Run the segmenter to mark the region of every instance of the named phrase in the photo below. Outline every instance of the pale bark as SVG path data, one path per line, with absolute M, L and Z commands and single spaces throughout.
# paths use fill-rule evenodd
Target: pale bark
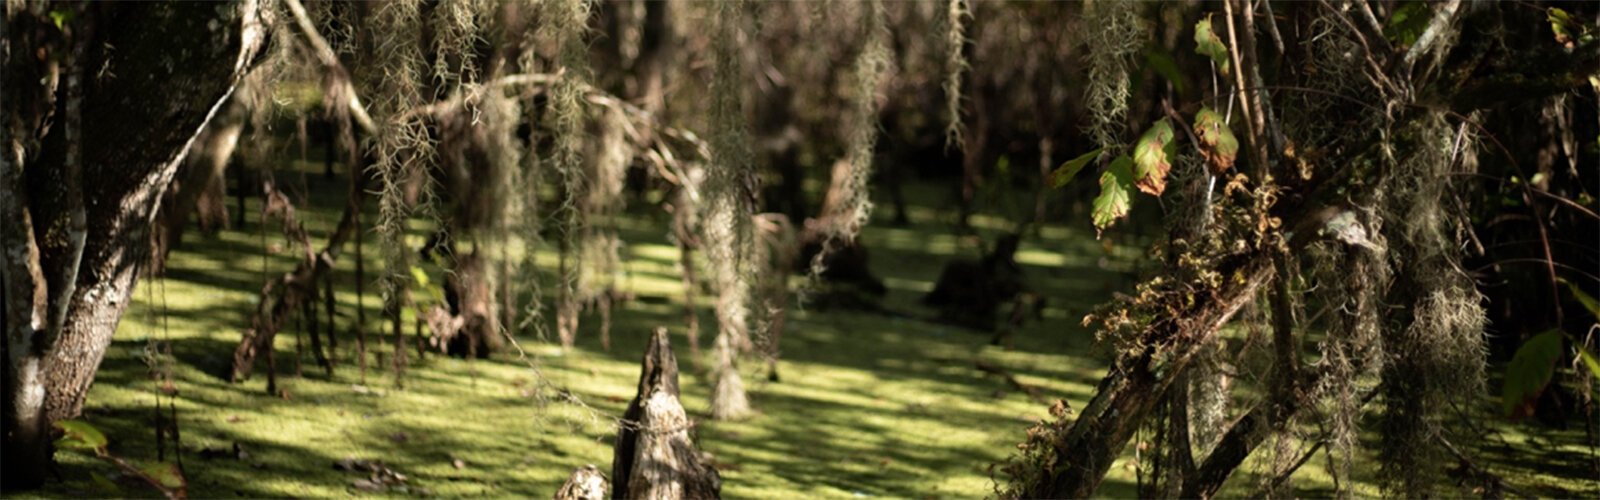
M 607 487 L 607 480 L 594 465 L 586 465 L 575 470 L 568 479 L 558 490 L 553 499 L 558 500 L 604 500 Z
M 720 497 L 721 478 L 716 470 L 703 462 L 690 436 L 692 425 L 678 399 L 677 361 L 671 350 L 666 329 L 656 328 L 643 359 L 637 394 L 624 414 L 615 444 L 612 477 L 614 481 L 613 499 L 707 499 Z
M 17 52 L 28 54 L 37 31 L 31 29 L 40 19 L 7 10 L 7 21 L 0 24 L 0 69 L 5 91 L 0 93 L 0 109 L 6 110 L 0 128 L 0 194 L 0 220 L 8 221 L 0 226 L 0 299 L 0 326 L 4 327 L 5 341 L 0 344 L 4 393 L 0 400 L 0 416 L 4 423 L 3 470 L 4 488 L 11 489 L 36 485 L 44 476 L 50 450 L 48 426 L 43 413 L 44 385 L 41 364 L 45 348 L 51 340 L 46 329 L 48 296 L 28 207 L 30 195 L 25 183 L 23 167 L 40 147 L 35 130 L 41 126 L 54 107 L 55 85 L 59 74 L 58 67 L 33 64 L 29 57 L 11 58 L 14 46 L 21 45 Z
M 131 294 L 140 267 L 147 261 L 150 230 L 159 201 L 194 140 L 256 58 L 263 38 L 254 1 L 231 8 L 197 4 L 88 4 L 66 26 L 74 49 L 63 89 L 40 77 L 56 70 L 34 54 L 63 51 L 62 42 L 31 38 L 28 33 L 6 33 L 7 122 L 0 214 L 20 224 L 5 224 L 4 292 L 6 337 L 6 485 L 37 485 L 49 458 L 48 423 L 76 416 Z M 7 28 L 42 25 L 44 13 L 7 8 Z M 53 109 L 62 114 L 59 133 L 37 134 Z M 182 65 L 167 64 L 175 50 L 189 54 Z M 45 137 L 36 147 L 31 137 Z M 67 102 L 54 103 L 59 92 Z
M 91 58 L 88 63 L 148 64 L 154 70 L 163 56 L 180 47 L 189 47 L 194 57 L 182 67 L 186 70 L 161 77 L 126 77 L 85 96 L 84 113 L 109 118 L 86 121 L 82 138 L 85 186 L 84 198 L 97 201 L 86 207 L 88 235 L 76 275 L 74 292 L 55 347 L 50 354 L 46 410 L 52 421 L 77 416 L 84 397 L 130 297 L 139 267 L 148 253 L 148 235 L 156 205 L 197 135 L 225 100 L 256 56 L 262 38 L 253 1 L 234 13 L 208 6 L 129 4 L 121 7 L 101 40 L 117 48 L 110 62 Z M 243 27 L 238 31 L 223 31 L 227 43 L 217 44 L 217 35 L 206 28 L 208 20 Z
M 19 158 L 10 154 L 21 150 L 13 147 L 10 127 L 5 127 L 3 144 L 8 147 L 7 154 L 0 156 L 0 219 L 17 223 L 0 224 L 0 241 L 4 241 L 4 260 L 0 266 L 0 324 L 5 328 L 4 385 L 3 411 L 5 435 L 4 448 L 0 452 L 5 458 L 5 485 L 8 489 L 42 479 L 49 460 L 49 433 L 43 411 L 44 383 L 41 364 L 48 339 L 44 327 L 47 303 L 45 281 L 39 267 L 39 253 L 34 241 L 31 219 L 25 209 L 26 190 L 22 188 L 22 173 Z

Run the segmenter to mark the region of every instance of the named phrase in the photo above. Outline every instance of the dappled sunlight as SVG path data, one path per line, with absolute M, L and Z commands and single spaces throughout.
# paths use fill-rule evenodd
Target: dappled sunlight
M 407 352 L 411 362 L 399 388 L 390 370 L 392 342 L 375 285 L 364 299 L 371 364 L 364 385 L 354 369 L 353 261 L 342 258 L 336 271 L 339 345 L 334 376 L 326 376 L 307 353 L 296 365 L 296 327 L 292 324 L 276 337 L 279 396 L 266 395 L 264 359 L 247 382 L 230 384 L 220 377 L 254 303 L 261 278 L 260 237 L 253 224 L 209 237 L 194 235 L 172 256 L 168 277 L 148 282 L 136 294 L 90 399 L 88 418 L 107 429 L 124 456 L 153 458 L 154 446 L 147 425 L 156 391 L 139 356 L 150 345 L 172 345 L 177 410 L 194 491 L 261 496 L 338 496 L 349 492 L 351 478 L 331 465 L 343 458 L 376 459 L 413 478 L 412 485 L 440 495 L 543 496 L 553 489 L 573 466 L 610 463 L 613 423 L 633 394 L 644 333 L 656 324 L 668 325 L 683 368 L 683 404 L 699 422 L 699 442 L 721 469 L 729 497 L 778 498 L 798 489 L 832 497 L 943 495 L 975 497 L 989 492 L 988 464 L 1002 459 L 1025 427 L 1046 416 L 1043 405 L 972 368 L 978 357 L 1001 363 L 1047 395 L 1081 405 L 1092 391 L 1100 361 L 1065 356 L 1086 343 L 1074 318 L 1048 309 L 1045 322 L 1024 328 L 1016 352 L 985 346 L 988 337 L 959 328 L 904 318 L 855 313 L 795 309 L 782 341 L 781 382 L 767 382 L 765 365 L 752 358 L 741 365 L 759 415 L 745 420 L 721 423 L 706 419 L 710 386 L 691 358 L 680 324 L 683 287 L 678 271 L 678 251 L 658 232 L 651 240 L 629 241 L 623 286 L 645 300 L 630 302 L 616 311 L 612 350 L 601 350 L 596 339 L 597 318 L 585 315 L 576 349 L 565 350 L 534 338 L 519 338 L 528 358 L 507 351 L 490 360 L 466 360 Z M 915 314 L 926 314 L 917 302 L 944 260 L 958 254 L 959 238 L 938 232 L 937 224 L 872 229 L 863 236 L 880 250 L 872 259 L 892 291 L 887 304 Z M 1043 289 L 1061 289 L 1076 281 L 1053 277 L 1045 269 L 1088 265 L 1040 247 L 1018 254 Z M 250 458 L 199 458 L 200 449 L 230 450 L 238 442 Z M 268 256 L 268 269 L 281 273 L 295 265 L 291 251 Z M 100 468 L 96 462 L 63 460 L 69 476 Z M 558 255 L 545 247 L 537 250 L 541 272 L 552 272 Z M 366 253 L 369 281 L 381 267 L 374 252 Z M 585 406 L 564 401 L 567 390 Z M 406 349 L 413 342 L 407 314 Z M 412 227 L 418 244 L 425 226 Z

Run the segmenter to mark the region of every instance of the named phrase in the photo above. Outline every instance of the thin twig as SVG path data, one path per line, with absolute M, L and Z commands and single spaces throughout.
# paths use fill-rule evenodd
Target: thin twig
M 1375 77 L 1380 90 L 1388 91 L 1392 94 L 1397 94 L 1401 91 L 1388 76 L 1378 61 L 1373 58 L 1374 53 L 1366 35 L 1341 11 L 1330 4 L 1325 0 L 1318 0 L 1334 17 L 1344 24 L 1361 46 L 1363 56 L 1372 74 L 1370 76 Z
M 1285 45 L 1281 37 L 1274 14 L 1272 10 L 1270 0 L 1261 0 L 1261 4 L 1266 18 L 1268 22 L 1266 24 L 1268 33 L 1274 44 L 1276 49 L 1280 56 L 1286 54 Z
M 1374 35 L 1374 40 L 1381 44 L 1386 51 L 1392 52 L 1393 48 L 1389 43 L 1387 38 L 1382 36 L 1383 30 L 1383 26 L 1371 9 L 1366 0 L 1354 0 L 1352 3 L 1358 6 L 1363 20 L 1371 31 L 1370 35 Z
M 1224 0 L 1224 7 L 1227 20 L 1228 47 L 1232 60 L 1233 74 L 1237 91 L 1237 101 L 1247 125 L 1247 132 L 1246 139 L 1253 154 L 1258 153 L 1263 146 L 1260 142 L 1252 112 L 1250 96 L 1244 74 L 1244 68 L 1247 63 L 1241 54 L 1236 25 L 1236 15 L 1233 8 L 1233 0 Z M 1258 179 L 1265 179 L 1266 168 L 1264 154 L 1263 157 L 1251 159 L 1256 171 L 1251 172 L 1252 176 Z

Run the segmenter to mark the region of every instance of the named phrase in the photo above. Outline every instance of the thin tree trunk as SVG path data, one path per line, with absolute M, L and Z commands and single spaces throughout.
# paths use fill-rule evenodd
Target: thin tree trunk
M 690 215 L 694 208 L 686 190 L 688 186 L 680 186 L 677 190 L 673 214 L 675 234 L 680 257 L 681 277 L 684 287 L 684 317 L 692 364 L 696 367 L 700 367 L 699 324 L 697 301 L 699 285 L 693 256 L 696 238 L 696 234 L 691 226 Z M 693 182 L 685 176 L 684 183 Z
M 303 337 L 308 315 L 310 317 L 309 308 L 305 306 L 314 300 L 301 301 L 300 313 L 296 318 L 294 337 L 295 345 L 294 374 L 297 379 L 303 375 L 302 368 L 302 361 L 304 353 L 304 339 Z
M 403 324 L 404 290 L 396 290 L 392 295 L 391 303 L 389 308 L 391 312 L 392 344 L 392 368 L 395 380 L 394 381 L 396 387 L 401 387 L 406 364 L 406 353 L 403 336 Z
M 1273 378 L 1275 399 L 1279 401 L 1289 401 L 1297 398 L 1298 367 L 1299 363 L 1298 347 L 1294 332 L 1295 323 L 1293 306 L 1289 283 L 1293 276 L 1294 268 L 1288 261 L 1288 255 L 1281 255 L 1274 261 L 1277 276 L 1272 293 L 1271 302 L 1274 330 L 1274 346 L 1275 358 Z
M 44 278 L 38 264 L 39 252 L 34 242 L 31 218 L 25 208 L 27 193 L 22 187 L 21 162 L 10 154 L 13 150 L 0 157 L 0 219 L 17 223 L 0 224 L 0 241 L 4 241 L 4 258 L 0 271 L 0 327 L 4 327 L 4 397 L 0 404 L 0 416 L 4 421 L 4 445 L 0 452 L 4 456 L 3 485 L 6 490 L 35 487 L 45 479 L 50 461 L 51 445 L 47 419 L 44 412 L 45 381 L 42 364 L 51 339 L 43 328 L 46 314 L 46 291 Z M 0 127 L 6 135 L 1 142 L 7 145 L 13 144 L 10 127 Z
M 328 342 L 327 364 L 327 374 L 331 376 L 337 363 L 337 336 L 338 330 L 335 317 L 336 316 L 334 288 L 334 275 L 331 268 L 324 278 L 324 289 L 323 294 L 325 311 L 327 315 L 326 324 L 326 334 Z
M 1183 480 L 1194 473 L 1195 467 L 1190 427 L 1189 397 L 1192 376 L 1184 373 L 1176 382 L 1173 390 L 1169 392 L 1168 410 L 1169 414 L 1169 426 L 1166 443 L 1168 450 L 1167 464 L 1170 469 L 1168 482 L 1163 492 L 1164 496 L 1171 498 L 1179 498 Z
M 324 368 L 328 375 L 332 375 L 332 367 L 322 346 L 321 335 L 324 330 L 321 326 L 317 309 L 317 305 L 320 293 L 318 285 L 326 281 L 326 272 L 322 279 L 312 282 L 308 288 L 310 295 L 303 303 L 302 309 L 305 317 L 314 358 L 320 367 Z M 331 331 L 332 326 L 330 322 L 326 331 Z
M 671 62 L 674 50 L 679 42 L 676 31 L 671 21 L 674 1 L 664 0 L 645 2 L 645 15 L 639 43 L 638 54 L 633 66 L 633 77 L 635 82 L 627 97 L 636 102 L 647 112 L 659 116 L 665 109 L 666 69 Z
M 353 214 L 355 227 L 354 246 L 354 255 L 356 271 L 356 320 L 354 326 L 357 342 L 357 356 L 361 383 L 366 384 L 368 365 L 367 341 L 365 329 L 366 325 L 364 300 L 365 274 L 364 268 L 363 243 L 363 237 L 361 221 L 361 201 L 354 195 L 363 190 L 358 172 L 364 170 L 353 165 L 357 158 L 352 157 L 352 166 L 351 195 L 347 210 Z
M 345 242 L 355 236 L 359 253 L 359 237 L 357 231 L 357 220 L 363 190 L 352 189 L 352 198 L 323 250 L 314 254 L 308 253 L 309 257 L 301 261 L 293 271 L 286 273 L 264 285 L 255 315 L 235 351 L 231 379 L 237 383 L 248 376 L 258 353 L 270 353 L 276 333 L 285 323 L 296 307 L 315 300 L 318 286 L 334 266 Z M 360 175 L 361 169 L 352 168 L 352 175 Z
M 613 296 L 616 292 L 608 289 L 595 299 L 601 318 L 600 334 L 602 350 L 609 352 L 611 348 L 610 332 L 612 324 L 612 316 Z

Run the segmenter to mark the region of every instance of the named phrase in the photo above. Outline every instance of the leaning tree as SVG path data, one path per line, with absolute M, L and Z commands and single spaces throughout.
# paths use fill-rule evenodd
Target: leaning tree
M 204 124 L 211 119 L 256 60 L 265 37 L 256 1 L 239 4 L 6 4 L 2 56 L 4 60 L 4 126 L 0 128 L 6 152 L 0 160 L 0 218 L 4 218 L 4 258 L 0 273 L 0 323 L 4 323 L 4 476 L 7 487 L 34 484 L 45 479 L 50 449 L 50 422 L 77 416 L 148 254 L 155 208 Z
M 653 4 L 639 10 L 602 6 L 598 17 L 614 37 L 592 44 L 596 6 L 585 0 L 524 3 L 396 1 L 370 4 L 264 0 L 220 5 L 7 4 L 4 37 L 6 160 L 0 175 L 0 216 L 6 218 L 3 292 L 6 482 L 37 483 L 50 459 L 51 423 L 76 416 L 141 269 L 162 262 L 197 200 L 213 192 L 233 141 L 244 141 L 247 163 L 264 164 L 273 112 L 285 111 L 272 93 L 289 86 L 311 89 L 322 105 L 289 110 L 302 123 L 313 112 L 331 128 L 329 150 L 351 164 L 348 199 L 320 249 L 296 216 L 293 200 L 263 181 L 263 223 L 277 221 L 301 260 L 292 270 L 267 278 L 233 357 L 230 379 L 248 377 L 259 356 L 272 365 L 276 334 L 296 317 L 315 318 L 322 301 L 334 336 L 332 269 L 353 242 L 358 295 L 368 280 L 361 266 L 362 232 L 374 229 L 384 265 L 377 275 L 387 312 L 396 378 L 406 364 L 402 317 L 422 318 L 442 346 L 461 338 L 468 351 L 492 347 L 509 331 L 544 330 L 544 294 L 532 251 L 552 238 L 560 252 L 554 289 L 555 330 L 563 346 L 573 345 L 582 309 L 608 315 L 620 265 L 615 223 L 627 171 L 640 166 L 675 189 L 686 275 L 693 272 L 692 248 L 708 249 L 719 295 L 715 415 L 732 418 L 747 412 L 735 360 L 755 345 L 751 333 L 775 327 L 788 294 L 749 279 L 755 266 L 795 260 L 784 251 L 757 247 L 757 237 L 783 243 L 782 226 L 756 214 L 758 191 L 746 95 L 758 24 L 745 3 Z M 828 229 L 829 237 L 847 241 L 860 226 L 872 151 L 874 96 L 881 73 L 882 5 L 854 6 L 863 52 L 849 172 L 848 217 Z M 669 72 L 678 22 L 707 20 L 712 65 L 701 71 Z M 668 101 L 666 79 L 706 79 L 715 99 Z M 407 244 L 407 225 L 418 217 L 441 229 L 420 258 Z M 674 114 L 703 116 L 708 140 L 665 119 Z M 357 309 L 355 329 L 363 378 L 368 360 L 365 312 Z M 444 300 L 422 278 L 434 263 L 449 275 Z M 628 29 L 639 29 L 636 47 L 615 47 Z M 376 197 L 377 217 L 363 221 L 366 197 Z M 198 146 L 207 156 L 184 168 L 187 153 Z M 621 66 L 623 71 L 595 71 L 591 59 Z M 214 116 L 227 123 L 205 131 Z M 314 332 L 312 348 L 324 360 Z
M 1287 487 L 1293 472 L 1323 448 L 1340 495 L 1350 495 L 1364 429 L 1381 437 L 1371 445 L 1378 483 L 1390 494 L 1415 498 L 1443 494 L 1445 463 L 1466 463 L 1466 483 L 1492 493 L 1505 486 L 1455 446 L 1460 419 L 1485 389 L 1485 314 L 1482 294 L 1461 262 L 1474 225 L 1465 208 L 1475 203 L 1473 174 L 1518 160 L 1492 133 L 1494 120 L 1509 119 L 1525 104 L 1573 94 L 1591 100 L 1600 51 L 1585 25 L 1594 16 L 1527 4 L 1323 2 L 1289 3 L 1237 0 L 1187 6 L 1110 0 L 1083 4 L 1081 36 L 1089 78 L 1084 98 L 1097 148 L 1062 166 L 1053 176 L 1059 185 L 1087 170 L 1100 184 L 1092 215 L 1097 230 L 1109 230 L 1145 194 L 1167 199 L 1168 237 L 1154 248 L 1163 270 L 1085 318 L 1116 358 L 1091 399 L 1083 408 L 1052 407 L 1053 420 L 1032 427 L 1018 454 L 1002 467 L 1010 479 L 997 488 L 1002 497 L 1092 497 L 1110 468 L 1136 439 L 1141 496 L 1211 497 L 1252 454 L 1258 455 L 1262 490 L 1269 496 Z M 1129 80 L 1164 80 L 1160 89 L 1141 93 Z

